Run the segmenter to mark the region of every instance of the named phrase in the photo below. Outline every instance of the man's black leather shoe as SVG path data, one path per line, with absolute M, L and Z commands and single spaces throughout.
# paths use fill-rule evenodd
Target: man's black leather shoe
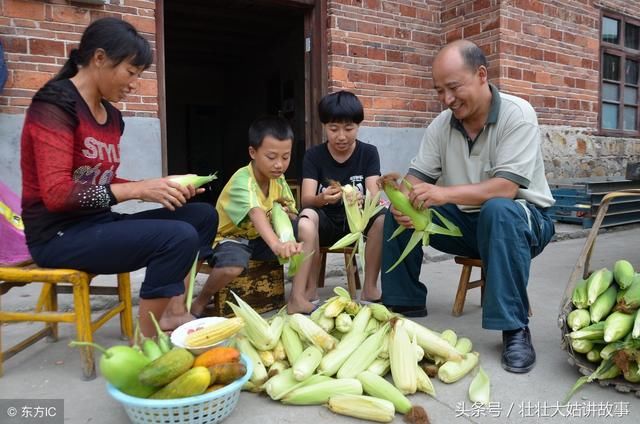
M 428 315 L 426 307 L 414 306 L 392 305 L 384 305 L 392 312 L 401 314 L 407 317 L 424 317 Z
M 514 330 L 503 331 L 502 367 L 509 372 L 518 373 L 527 373 L 534 367 L 536 358 L 535 351 L 531 339 L 531 335 L 528 327 Z

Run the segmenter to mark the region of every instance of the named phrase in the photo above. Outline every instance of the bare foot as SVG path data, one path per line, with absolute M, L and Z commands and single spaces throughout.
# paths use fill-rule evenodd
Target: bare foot
M 315 288 L 312 290 L 307 290 L 305 294 L 306 299 L 307 299 L 311 302 L 315 302 L 319 300 L 319 296 L 316 289 Z
M 377 301 L 381 299 L 381 292 L 379 289 L 375 288 L 376 289 L 370 290 L 363 289 L 360 295 L 360 300 L 372 302 L 373 301 Z
M 290 314 L 298 313 L 307 314 L 311 313 L 317 306 L 305 299 L 301 300 L 298 300 L 290 298 L 287 304 L 287 313 Z
M 194 315 L 187 313 L 180 315 L 169 315 L 165 313 L 161 318 L 159 322 L 160 328 L 165 331 L 172 331 L 181 325 L 191 321 L 195 319 Z

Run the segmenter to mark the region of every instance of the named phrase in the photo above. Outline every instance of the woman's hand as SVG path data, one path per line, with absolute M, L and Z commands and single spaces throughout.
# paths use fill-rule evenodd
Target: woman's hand
M 172 180 L 168 177 L 144 180 L 137 182 L 137 193 L 136 197 L 144 201 L 160 203 L 166 208 L 172 211 L 183 205 L 198 192 L 192 185 L 184 186 Z

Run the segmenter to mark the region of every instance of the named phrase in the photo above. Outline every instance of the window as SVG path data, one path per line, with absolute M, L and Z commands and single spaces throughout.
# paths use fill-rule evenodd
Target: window
M 602 18 L 601 33 L 601 94 L 600 127 L 603 133 L 614 135 L 640 136 L 640 94 L 638 93 L 640 81 L 640 22 L 624 16 L 606 13 Z

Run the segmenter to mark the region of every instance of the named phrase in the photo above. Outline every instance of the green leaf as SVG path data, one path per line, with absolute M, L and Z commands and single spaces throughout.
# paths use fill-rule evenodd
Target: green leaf
M 445 226 L 448 230 L 452 231 L 455 234 L 450 234 L 453 236 L 462 236 L 462 233 L 458 227 L 449 220 L 446 218 L 436 210 L 435 209 L 431 209 L 432 212 L 436 214 L 436 215 Z
M 402 226 L 403 225 L 398 225 L 398 226 L 392 235 L 387 241 L 389 241 L 393 239 L 403 232 L 405 229 L 406 231 L 406 227 Z
M 191 304 L 192 304 L 193 291 L 195 283 L 195 278 L 197 270 L 197 265 L 199 257 L 199 252 L 197 252 L 196 256 L 191 268 L 189 275 L 189 282 L 186 297 L 185 299 L 187 312 L 190 313 Z
M 335 243 L 328 249 L 330 250 L 334 250 L 344 248 L 350 246 L 356 242 L 358 241 L 358 240 L 362 235 L 361 233 L 357 232 L 353 233 L 350 233 L 346 235 Z
M 407 245 L 397 261 L 385 272 L 387 273 L 393 270 L 399 263 L 403 261 L 408 254 L 413 250 L 423 237 L 424 233 L 423 231 L 414 231 Z

